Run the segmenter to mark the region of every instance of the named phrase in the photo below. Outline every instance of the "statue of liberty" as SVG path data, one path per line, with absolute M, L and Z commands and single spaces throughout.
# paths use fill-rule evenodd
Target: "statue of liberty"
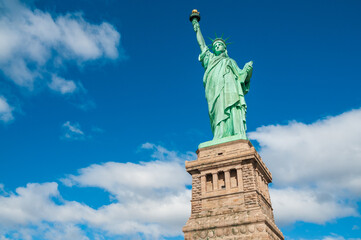
M 227 44 L 223 37 L 214 39 L 211 46 L 212 52 L 208 48 L 202 35 L 199 24 L 200 16 L 197 10 L 193 10 L 190 19 L 193 25 L 197 40 L 201 50 L 199 60 L 202 64 L 205 70 L 203 81 L 206 97 L 208 104 L 208 109 L 212 131 L 214 136 L 213 141 L 227 137 L 233 136 L 237 139 L 247 139 L 246 132 L 246 116 L 247 108 L 244 96 L 249 91 L 250 85 L 250 79 L 252 75 L 252 61 L 246 63 L 243 69 L 239 68 L 234 60 L 229 57 L 227 51 Z

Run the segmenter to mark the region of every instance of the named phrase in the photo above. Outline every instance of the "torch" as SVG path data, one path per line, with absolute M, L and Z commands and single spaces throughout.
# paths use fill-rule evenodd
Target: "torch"
M 195 9 L 193 10 L 192 11 L 192 12 L 189 18 L 192 23 L 193 23 L 193 21 L 199 22 L 200 20 L 200 13 Z

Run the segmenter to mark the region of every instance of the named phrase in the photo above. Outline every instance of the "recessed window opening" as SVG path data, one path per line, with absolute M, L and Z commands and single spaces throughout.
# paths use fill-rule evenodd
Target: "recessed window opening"
M 213 181 L 212 174 L 207 174 L 206 177 L 206 191 L 212 191 L 213 189 Z
M 223 171 L 219 171 L 221 172 L 218 172 L 218 188 L 220 189 L 224 189 L 226 188 L 225 183 L 225 175 Z
M 237 187 L 238 185 L 237 170 L 235 169 L 231 169 L 230 172 L 230 182 L 231 188 Z

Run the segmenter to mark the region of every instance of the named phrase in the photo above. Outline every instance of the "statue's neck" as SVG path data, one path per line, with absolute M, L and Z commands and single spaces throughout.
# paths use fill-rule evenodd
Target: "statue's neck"
M 217 57 L 227 57 L 226 53 L 224 52 L 218 55 L 215 56 Z

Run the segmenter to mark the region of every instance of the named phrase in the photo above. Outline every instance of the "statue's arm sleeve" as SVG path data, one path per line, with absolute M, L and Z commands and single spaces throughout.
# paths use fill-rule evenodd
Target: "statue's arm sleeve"
M 252 68 L 248 71 L 246 70 L 246 66 L 250 63 L 246 63 L 245 67 L 243 68 L 242 72 L 244 72 L 245 76 L 244 83 L 243 81 L 242 85 L 244 92 L 245 95 L 249 90 L 250 88 L 250 80 L 252 76 L 253 68 Z
M 198 59 L 202 64 L 202 66 L 206 69 L 208 66 L 210 60 L 213 56 L 213 55 L 209 50 L 207 46 L 201 53 L 198 58 Z
M 244 94 L 245 94 L 249 91 L 250 87 L 250 81 L 252 74 L 252 70 L 249 72 L 247 72 L 245 68 L 241 69 L 238 66 L 235 61 L 232 61 L 233 65 L 233 67 L 237 70 L 238 76 L 237 75 L 238 80 L 240 83 Z

